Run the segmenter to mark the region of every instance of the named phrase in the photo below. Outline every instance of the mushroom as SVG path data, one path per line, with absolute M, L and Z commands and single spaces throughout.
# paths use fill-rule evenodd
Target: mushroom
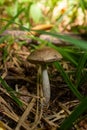
M 47 105 L 49 104 L 51 92 L 50 91 L 50 85 L 49 78 L 47 70 L 47 64 L 50 63 L 57 61 L 58 61 L 63 57 L 58 53 L 59 52 L 54 49 L 50 47 L 44 47 L 39 49 L 38 49 L 32 52 L 31 53 L 28 57 L 28 61 L 34 64 L 39 64 L 41 67 L 42 83 L 42 87 L 44 99 L 44 105 L 48 106 Z

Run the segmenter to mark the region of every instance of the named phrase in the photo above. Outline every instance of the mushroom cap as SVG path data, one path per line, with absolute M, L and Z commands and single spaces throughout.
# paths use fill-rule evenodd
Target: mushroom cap
M 31 61 L 29 62 L 36 64 L 34 63 L 41 64 L 50 63 L 55 61 L 59 61 L 62 57 L 60 53 L 54 49 L 50 47 L 44 47 L 39 49 L 38 49 L 32 52 L 28 57 L 28 61 Z

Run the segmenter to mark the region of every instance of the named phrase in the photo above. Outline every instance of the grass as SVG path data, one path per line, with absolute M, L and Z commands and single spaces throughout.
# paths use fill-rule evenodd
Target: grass
M 72 82 L 68 75 L 59 62 L 54 63 L 55 66 L 61 74 L 64 80 L 69 88 L 72 92 L 80 102 L 78 106 L 72 111 L 71 115 L 68 116 L 61 125 L 59 129 L 57 130 L 67 130 L 71 128 L 72 126 L 77 120 L 87 109 L 87 97 L 81 94 L 81 93 L 79 90 L 80 86 L 81 88 L 81 83 L 83 83 L 85 82 L 85 78 L 83 78 L 87 76 L 86 68 L 87 66 L 87 42 L 82 40 L 80 40 L 70 37 L 71 36 L 60 34 L 62 33 L 55 32 L 58 28 L 54 29 L 52 33 L 52 31 L 48 32 L 44 31 L 37 31 L 38 33 L 43 34 L 50 35 L 57 38 L 69 43 L 73 45 L 70 47 L 57 47 L 52 44 L 52 43 L 44 41 L 38 38 L 33 36 L 34 37 L 30 37 L 42 43 L 40 44 L 47 44 L 47 45 L 52 47 L 58 51 L 60 52 L 63 57 L 63 60 L 65 60 L 69 62 L 75 68 L 74 75 L 75 79 L 74 82 Z M 40 23 L 44 23 L 41 21 L 45 21 L 46 20 L 47 22 L 52 21 L 50 13 L 53 13 L 49 10 L 47 19 L 41 15 L 40 11 L 39 9 L 37 13 L 40 14 L 39 19 L 35 21 L 36 14 L 35 17 L 29 16 L 29 12 L 28 11 L 30 11 L 31 5 L 35 4 L 35 0 L 34 3 L 30 1 L 27 1 L 28 5 L 26 10 L 23 6 L 24 2 L 20 4 L 16 0 L 15 4 L 18 7 L 14 6 L 17 8 L 15 16 L 10 16 L 11 13 L 12 15 L 12 12 L 7 16 L 10 17 L 10 20 L 1 18 L 0 21 L 3 21 L 8 23 L 3 27 L 1 28 L 0 33 L 1 33 L 7 29 L 14 24 L 19 27 L 22 31 L 23 30 L 29 31 L 31 26 L 36 22 L 35 24 L 39 22 Z M 16 103 L 20 106 L 22 105 L 22 104 L 18 98 L 16 97 L 15 93 L 7 83 L 0 77 L 0 82 L 1 84 L 7 91 L 11 96 Z M 66 11 L 62 14 L 64 15 L 60 14 L 55 21 L 55 25 L 59 24 L 62 20 L 63 20 L 64 16 L 69 15 L 71 10 L 71 7 L 68 8 L 70 9 Z M 79 7 L 83 12 L 85 16 L 85 12 L 86 8 L 85 5 L 86 5 L 84 1 L 80 0 L 78 6 L 75 7 L 79 10 Z M 74 16 L 77 12 L 74 14 L 74 7 L 73 5 L 72 7 L 72 11 L 71 18 L 68 24 L 66 25 L 72 24 L 75 20 L 77 16 Z M 1 44 L 8 39 L 8 35 L 4 37 L 0 38 L 0 44 Z M 55 7 L 57 2 L 56 0 L 54 2 L 54 7 L 52 3 L 51 6 L 53 7 L 50 7 L 53 11 Z M 21 14 L 25 16 L 25 19 L 23 16 L 23 21 L 20 20 L 20 18 Z M 28 22 L 28 27 L 24 26 L 23 27 L 24 21 L 26 21 L 25 24 L 25 26 Z M 5 57 L 6 59 L 7 52 L 5 49 L 4 53 L 6 54 Z M 40 46 L 33 45 L 34 48 L 36 48 Z M 53 1 L 54 0 L 50 0 L 51 4 Z M 4 1 L 3 3 L 2 2 L 3 6 L 5 5 Z M 48 7 L 50 3 L 48 1 Z M 10 8 L 11 4 L 8 8 L 9 10 Z M 29 22 L 29 20 L 34 22 Z M 34 10 L 33 8 L 33 12 L 35 12 Z M 74 3 L 72 4 L 74 5 Z M 27 11 L 27 15 L 26 14 Z M 65 27 L 64 29 L 66 29 Z M 76 29 L 75 31 L 77 31 Z M 86 30 L 87 32 L 87 29 Z M 75 47 L 72 47 L 73 46 Z
M 61 124 L 60 129 L 61 130 L 66 130 L 70 128 L 71 126 L 72 128 L 73 123 L 75 123 L 77 119 L 81 116 L 81 114 L 85 112 L 87 108 L 86 101 L 87 103 L 87 97 L 85 97 L 80 93 L 78 89 L 79 89 L 80 83 L 82 79 L 82 73 L 84 73 L 83 76 L 85 73 L 85 69 L 84 69 L 86 65 L 87 55 L 86 51 L 87 47 L 87 45 L 85 41 L 75 39 L 71 37 L 64 35 L 54 33 L 50 32 L 48 32 L 38 31 L 41 33 L 53 36 L 54 37 L 58 38 L 62 40 L 70 43 L 74 45 L 74 49 L 76 45 L 77 54 L 72 47 L 67 48 L 66 46 L 66 48 L 62 47 L 57 47 L 51 43 L 49 42 L 44 43 L 47 44 L 51 47 L 52 47 L 58 51 L 62 54 L 63 58 L 70 62 L 72 64 L 73 64 L 76 69 L 77 70 L 73 73 L 76 75 L 76 83 L 73 83 L 69 77 L 69 76 L 65 71 L 61 65 L 61 64 L 57 62 L 53 64 L 55 65 L 55 66 L 61 74 L 67 85 L 72 92 L 77 98 L 80 102 L 80 103 L 71 114 L 71 115 L 66 118 L 68 119 L 64 119 L 66 120 Z M 8 86 L 6 82 L 0 77 L 0 80 L 2 85 L 7 91 L 11 96 L 15 102 L 19 105 L 23 104 L 19 101 L 19 100 L 15 95 L 15 91 L 12 90 L 10 86 Z M 5 40 L 8 37 L 5 37 L 1 39 L 1 42 Z M 42 42 L 42 41 L 38 39 L 40 38 L 36 38 L 32 37 L 36 40 L 38 40 Z M 80 57 L 77 63 L 78 55 Z M 74 115 L 78 114 L 77 115 L 77 116 Z M 76 56 L 77 58 L 75 58 Z

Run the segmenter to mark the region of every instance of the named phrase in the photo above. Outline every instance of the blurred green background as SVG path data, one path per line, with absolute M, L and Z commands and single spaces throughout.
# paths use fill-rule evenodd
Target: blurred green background
M 15 25 L 12 24 L 11 26 L 15 28 L 17 28 L 24 29 L 20 27 L 23 26 L 29 28 L 38 24 L 53 24 L 54 26 L 54 30 L 59 31 L 67 32 L 72 31 L 76 33 L 80 32 L 82 33 L 86 31 L 87 29 L 86 24 L 87 26 L 87 0 L 47 0 L 49 1 L 45 0 L 0 0 L 0 23 L 2 26 L 6 24 L 6 21 L 4 20 L 9 20 L 16 16 L 16 17 L 13 22 L 16 23 Z M 21 26 L 16 26 L 18 25 L 16 24 L 20 25 Z

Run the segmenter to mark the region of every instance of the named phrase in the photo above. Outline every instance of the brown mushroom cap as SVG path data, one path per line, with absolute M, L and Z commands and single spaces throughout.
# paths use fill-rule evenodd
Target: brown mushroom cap
M 29 62 L 36 64 L 34 63 L 41 64 L 48 63 L 56 61 L 59 61 L 62 57 L 60 53 L 57 53 L 59 52 L 54 49 L 50 47 L 44 47 L 39 49 L 38 49 L 34 51 L 29 55 L 28 60 L 29 61 L 31 61 Z

